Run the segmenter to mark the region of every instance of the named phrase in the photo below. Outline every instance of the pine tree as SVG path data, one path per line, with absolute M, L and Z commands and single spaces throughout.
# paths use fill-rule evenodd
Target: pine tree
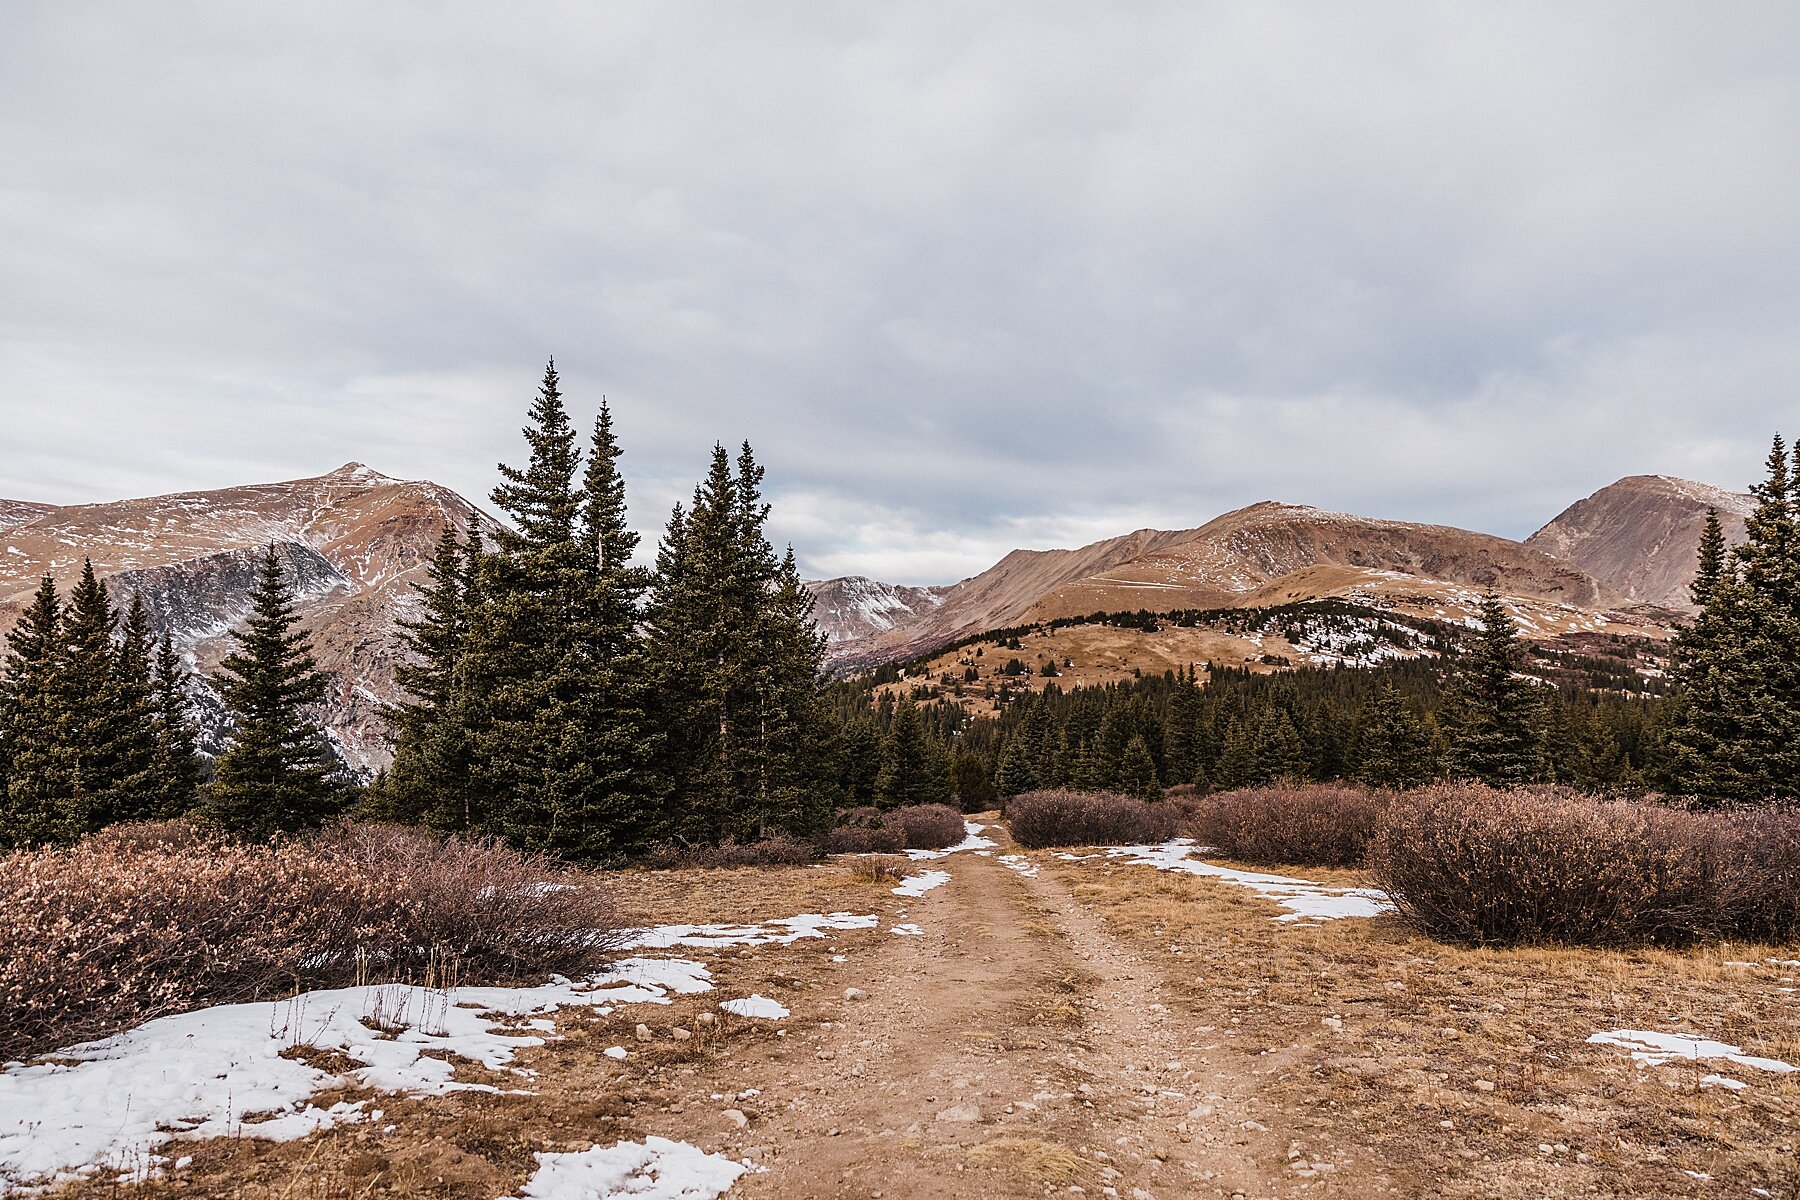
M 1675 642 L 1674 675 L 1682 690 L 1669 721 L 1667 769 L 1673 788 L 1712 806 L 1792 798 L 1800 791 L 1800 619 L 1800 505 L 1784 442 L 1777 436 L 1769 456 L 1767 479 L 1751 488 L 1758 504 L 1746 521 L 1746 541 L 1729 553 L 1721 553 L 1723 539 L 1707 524 L 1693 598 L 1703 606 L 1693 623 L 1680 631 Z
M 76 805 L 77 759 L 68 736 L 70 720 L 62 676 L 67 657 L 62 604 L 52 577 L 44 576 L 31 603 L 9 634 L 4 678 L 9 724 L 7 732 L 9 771 L 4 809 L 0 814 L 0 843 L 13 847 L 70 843 L 87 829 L 87 814 Z
M 1253 753 L 1255 782 L 1264 784 L 1284 780 L 1299 780 L 1308 777 L 1308 758 L 1305 745 L 1290 712 L 1284 708 L 1265 709 L 1257 723 Z
M 514 520 L 515 529 L 498 528 L 495 532 L 500 550 L 547 549 L 572 543 L 580 501 L 572 488 L 578 465 L 577 438 L 560 394 L 559 379 L 552 359 L 548 364 L 528 417 L 529 424 L 522 431 L 529 448 L 528 466 L 520 470 L 501 463 L 497 469 L 506 482 L 493 489 L 492 501 Z
M 1039 785 L 1033 763 L 1033 755 L 1027 742 L 1023 737 L 1015 736 L 1008 739 L 1001 753 L 996 782 L 998 792 L 1003 797 L 1010 797 L 1031 791 Z
M 253 612 L 245 627 L 232 633 L 238 648 L 223 661 L 217 687 L 235 722 L 230 743 L 214 762 L 213 779 L 205 790 L 202 812 L 208 820 L 246 835 L 262 837 L 312 826 L 341 809 L 347 797 L 333 779 L 335 763 L 321 731 L 307 710 L 324 698 L 328 680 L 316 668 L 306 636 L 294 630 L 297 620 L 291 588 L 273 544 L 268 545 L 252 596 Z
M 1243 722 L 1234 715 L 1229 720 L 1222 740 L 1220 753 L 1212 772 L 1212 784 L 1221 789 L 1232 789 L 1246 786 L 1258 781 L 1258 766 L 1255 748 Z
M 1128 741 L 1122 754 L 1117 777 L 1117 786 L 1125 793 L 1146 798 L 1159 798 L 1163 792 L 1158 781 L 1156 766 L 1146 741 L 1141 734 L 1134 734 Z
M 908 696 L 903 696 L 896 706 L 881 747 L 880 767 L 875 786 L 875 798 L 878 808 L 889 809 L 910 805 L 946 802 L 950 794 L 950 783 L 944 756 L 927 730 L 916 703 Z
M 962 751 L 955 755 L 951 768 L 951 784 L 958 805 L 965 813 L 986 811 L 998 806 L 999 796 L 987 761 L 973 751 Z
M 114 775 L 99 806 L 114 820 L 145 820 L 161 816 L 157 802 L 159 732 L 155 693 L 153 653 L 148 616 L 140 594 L 135 593 L 124 619 L 113 662 L 118 724 Z
M 779 831 L 805 836 L 829 824 L 832 767 L 817 756 L 825 716 L 818 693 L 824 641 L 810 621 L 811 597 L 801 585 L 791 554 L 778 561 L 763 531 L 768 511 L 759 494 L 763 471 L 745 445 L 735 475 L 724 447 L 715 445 L 711 467 L 686 510 L 678 507 L 669 522 L 645 616 L 659 708 L 668 739 L 664 762 L 674 791 L 666 824 L 668 835 L 698 842 L 761 837 Z
M 1689 592 L 1695 605 L 1704 608 L 1724 574 L 1726 568 L 1728 547 L 1716 509 L 1708 508 L 1699 548 L 1696 575 Z
M 393 734 L 394 754 L 391 768 L 372 791 L 371 815 L 422 823 L 438 828 L 459 830 L 468 828 L 469 807 L 465 793 L 470 769 L 468 746 L 460 704 L 459 668 L 468 632 L 466 550 L 453 524 L 445 523 L 424 582 L 414 585 L 422 615 L 400 621 L 400 641 L 411 657 L 395 667 L 395 681 L 408 695 L 387 714 Z
M 195 808 L 202 773 L 187 688 L 187 674 L 174 650 L 170 635 L 166 631 L 158 644 L 152 672 L 152 700 L 156 745 L 151 789 L 146 801 L 146 814 L 160 819 L 183 816 Z
M 1353 777 L 1371 787 L 1403 789 L 1419 786 L 1429 781 L 1433 775 L 1430 746 L 1425 726 L 1409 709 L 1390 680 L 1384 682 L 1375 700 L 1370 706 L 1358 740 L 1358 763 Z
M 84 562 L 82 575 L 71 592 L 64 616 L 64 658 L 58 683 L 63 696 L 67 741 L 74 769 L 71 800 L 85 831 L 97 830 L 128 815 L 129 801 L 122 791 L 130 765 L 126 762 L 127 720 L 114 639 L 118 617 L 89 560 Z
M 1545 780 L 1549 766 L 1545 752 L 1544 707 L 1536 684 L 1521 674 L 1523 659 L 1516 625 L 1495 592 L 1486 593 L 1481 604 L 1481 631 L 1457 661 L 1454 685 L 1454 723 L 1449 765 L 1453 774 L 1503 787 Z

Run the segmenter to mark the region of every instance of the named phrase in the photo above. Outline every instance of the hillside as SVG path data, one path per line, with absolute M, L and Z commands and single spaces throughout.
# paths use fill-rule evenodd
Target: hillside
M 937 607 L 888 630 L 835 644 L 833 658 L 848 665 L 904 660 L 981 631 L 1105 611 L 1263 607 L 1326 598 L 1344 598 L 1438 620 L 1465 622 L 1472 617 L 1482 592 L 1491 587 L 1513 602 L 1528 633 L 1543 636 L 1580 631 L 1662 633 L 1659 613 L 1631 613 L 1628 599 L 1577 566 L 1532 547 L 1500 537 L 1449 527 L 1369 518 L 1282 503 L 1261 502 L 1185 531 L 1142 530 L 1075 550 L 1013 551 L 991 569 L 946 589 Z
M 117 603 L 128 603 L 133 591 L 143 595 L 157 632 L 168 631 L 201 675 L 209 674 L 229 649 L 228 631 L 248 614 L 256 553 L 273 542 L 297 580 L 300 610 L 320 665 L 335 675 L 326 706 L 326 723 L 350 764 L 368 772 L 387 762 L 378 709 L 394 698 L 395 621 L 414 604 L 413 590 L 446 523 L 466 529 L 472 505 L 433 482 L 394 480 L 355 462 L 321 476 L 268 484 L 65 507 L 16 505 L 6 511 L 33 511 L 4 531 L 0 567 L 0 628 L 9 627 L 44 573 L 67 589 L 89 557 Z
M 1618 481 L 1573 504 L 1526 540 L 1526 544 L 1582 569 L 1633 602 L 1684 609 L 1689 607 L 1688 589 L 1694 577 L 1697 548 L 1708 508 L 1716 509 L 1729 542 L 1743 540 L 1745 518 L 1752 510 L 1754 498 L 1710 485 L 1666 476 L 1632 476 Z
M 913 623 L 939 606 L 948 587 L 921 588 L 886 583 L 859 576 L 847 576 L 826 580 L 806 581 L 804 585 L 814 598 L 814 620 L 832 645 L 875 636 Z

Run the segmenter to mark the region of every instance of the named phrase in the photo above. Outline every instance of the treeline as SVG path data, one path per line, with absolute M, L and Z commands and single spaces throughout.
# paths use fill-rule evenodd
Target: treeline
M 413 661 L 397 676 L 412 698 L 394 713 L 395 761 L 371 789 L 370 812 L 445 830 L 499 835 L 518 845 L 586 861 L 610 861 L 661 843 L 702 845 L 786 835 L 807 839 L 830 829 L 835 798 L 827 712 L 819 687 L 824 647 L 791 554 L 778 557 L 765 534 L 762 471 L 747 443 L 734 462 L 720 446 L 689 505 L 674 508 L 650 570 L 631 563 L 639 539 L 626 526 L 625 491 L 610 411 L 602 404 L 584 462 L 551 364 L 529 414 L 527 466 L 499 468 L 505 481 L 491 497 L 512 524 L 443 538 L 422 596 L 425 612 L 404 630 Z
M 167 637 L 152 639 L 142 598 L 135 596 L 122 618 L 87 562 L 66 601 L 50 577 L 43 578 L 32 602 L 8 635 L 4 668 L 0 672 L 0 848 L 69 842 L 118 821 L 174 816 L 188 812 L 196 802 L 200 768 L 185 690 L 187 674 Z

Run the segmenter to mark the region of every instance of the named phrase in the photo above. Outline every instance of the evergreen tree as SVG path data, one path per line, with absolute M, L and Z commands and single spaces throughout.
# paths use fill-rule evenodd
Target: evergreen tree
M 1358 741 L 1358 765 L 1353 777 L 1371 787 L 1403 789 L 1421 786 L 1432 778 L 1431 750 L 1426 729 L 1405 703 L 1391 681 L 1386 681 L 1369 710 Z
M 297 620 L 291 588 L 273 544 L 268 545 L 252 596 L 253 612 L 245 627 L 232 633 L 238 647 L 223 661 L 217 687 L 235 722 L 230 744 L 215 760 L 212 780 L 205 790 L 203 812 L 207 819 L 234 831 L 259 837 L 311 827 L 342 808 L 347 797 L 333 779 L 335 763 L 322 733 L 307 711 L 324 698 L 328 680 L 316 668 L 306 636 L 294 630 Z
M 1264 784 L 1282 780 L 1301 780 L 1308 776 L 1307 752 L 1291 714 L 1285 708 L 1265 710 L 1258 723 L 1253 753 L 1255 782 Z
M 202 773 L 187 688 L 187 674 L 174 650 L 170 635 L 166 631 L 158 644 L 153 666 L 151 695 L 156 743 L 151 786 L 144 803 L 147 817 L 172 818 L 191 812 L 196 803 Z
M 1258 781 L 1258 767 L 1256 751 L 1249 734 L 1241 720 L 1234 716 L 1229 719 L 1223 739 L 1219 756 L 1212 772 L 1212 784 L 1218 788 L 1227 790 L 1247 786 Z
M 1495 592 L 1486 593 L 1481 604 L 1481 628 L 1472 646 L 1465 650 L 1456 663 L 1454 725 L 1449 765 L 1453 774 L 1502 787 L 1540 781 L 1549 773 L 1545 751 L 1544 706 L 1536 685 L 1521 674 L 1523 658 L 1516 625 Z
M 9 634 L 4 678 L 9 724 L 6 734 L 9 768 L 4 810 L 0 815 L 0 841 L 11 848 L 70 843 L 80 837 L 88 825 L 86 812 L 76 805 L 78 760 L 68 735 L 71 720 L 63 683 L 67 653 L 62 604 L 52 577 L 44 576 L 31 603 Z
M 958 806 L 965 812 L 980 812 L 995 808 L 1000 800 L 987 760 L 972 751 L 962 751 L 953 758 L 951 769 L 951 782 Z
M 1162 791 L 1158 781 L 1156 766 L 1146 741 L 1141 734 L 1134 734 L 1128 741 L 1122 753 L 1117 779 L 1119 789 L 1128 794 L 1152 799 L 1161 797 Z
M 996 778 L 997 790 L 1002 797 L 1010 797 L 1031 791 L 1039 785 L 1033 765 L 1033 755 L 1025 738 L 1016 736 L 1007 741 L 1002 752 Z
M 140 594 L 135 593 L 124 619 L 114 657 L 113 689 L 117 708 L 117 740 L 113 754 L 114 766 L 107 790 L 97 805 L 112 820 L 151 819 L 162 815 L 157 803 L 159 732 L 154 683 L 153 648 L 147 614 Z
M 529 448 L 528 466 L 520 470 L 501 463 L 497 469 L 505 482 L 494 489 L 490 499 L 513 519 L 515 529 L 497 528 L 494 534 L 501 550 L 510 552 L 524 549 L 545 550 L 572 543 L 580 502 L 573 488 L 579 457 L 576 435 L 561 396 L 558 376 L 552 359 L 548 364 L 528 416 L 529 423 L 522 431 Z
M 422 611 L 418 618 L 400 620 L 400 641 L 411 657 L 395 667 L 395 681 L 408 695 L 386 714 L 393 733 L 394 755 L 392 767 L 372 790 L 372 815 L 418 822 L 445 829 L 467 829 L 469 812 L 466 792 L 470 763 L 458 673 L 468 632 L 466 551 L 453 525 L 445 523 L 425 581 L 414 586 Z
M 881 747 L 880 767 L 875 786 L 876 806 L 887 809 L 911 805 L 946 802 L 951 794 L 945 759 L 927 729 L 915 702 L 907 695 L 896 706 Z
M 1758 504 L 1746 521 L 1746 541 L 1730 553 L 1722 553 L 1723 539 L 1708 521 L 1693 597 L 1703 607 L 1693 623 L 1677 634 L 1673 670 L 1682 692 L 1669 724 L 1667 769 L 1673 789 L 1714 805 L 1794 798 L 1800 791 L 1800 629 L 1800 505 L 1784 442 L 1777 436 L 1769 456 L 1767 479 L 1751 488 Z
M 1700 543 L 1696 576 L 1689 592 L 1695 605 L 1703 608 L 1710 598 L 1713 590 L 1723 577 L 1726 569 L 1728 547 L 1716 509 L 1709 508 Z

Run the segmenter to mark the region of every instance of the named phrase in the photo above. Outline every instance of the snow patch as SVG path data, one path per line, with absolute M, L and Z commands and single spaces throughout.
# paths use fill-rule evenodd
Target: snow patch
M 784 1019 L 790 1015 L 790 1010 L 775 1000 L 756 994 L 748 997 L 723 1001 L 719 1006 L 723 1010 L 738 1016 L 774 1020 Z
M 668 994 L 710 991 L 710 976 L 703 964 L 682 960 L 627 959 L 582 984 L 563 979 L 535 988 L 466 987 L 439 991 L 403 985 L 378 985 L 311 992 L 278 1002 L 225 1005 L 162 1018 L 109 1038 L 58 1051 L 53 1062 L 13 1066 L 0 1073 L 0 1192 L 111 1170 L 132 1181 L 159 1176 L 170 1160 L 161 1152 L 171 1141 L 230 1136 L 289 1141 L 363 1118 L 363 1102 L 341 1102 L 321 1110 L 310 1099 L 325 1089 L 350 1085 L 415 1095 L 441 1095 L 458 1090 L 498 1091 L 490 1085 L 459 1082 L 445 1054 L 496 1070 L 508 1069 L 519 1049 L 545 1044 L 544 1029 L 520 1033 L 517 1020 L 568 1007 L 668 1001 Z M 338 1074 L 307 1063 L 305 1049 L 339 1052 L 360 1065 Z
M 1767 1072 L 1786 1073 L 1800 1071 L 1800 1067 L 1779 1060 L 1747 1055 L 1738 1046 L 1688 1035 L 1626 1029 L 1592 1033 L 1586 1043 L 1605 1045 L 1626 1049 L 1634 1061 L 1647 1066 L 1661 1066 L 1673 1061 L 1721 1060 Z M 1721 1076 L 1708 1076 L 1716 1085 L 1734 1089 L 1744 1085 Z
M 1012 854 L 998 856 L 997 860 L 1010 869 L 1015 871 L 1028 878 L 1034 878 L 1039 875 L 1039 867 L 1024 855 Z
M 767 945 L 787 945 L 804 938 L 821 938 L 829 936 L 829 931 L 875 928 L 879 921 L 878 916 L 836 912 L 828 914 L 806 914 L 754 924 L 672 925 L 634 930 L 629 933 L 625 945 L 627 949 L 710 948 Z
M 909 923 L 894 925 L 890 930 L 890 934 L 905 936 L 923 936 L 925 931 L 917 924 Z
M 893 894 L 908 897 L 918 897 L 929 891 L 950 881 L 951 877 L 949 872 L 940 870 L 929 870 L 916 875 L 905 877 L 899 886 L 892 889 Z
M 628 1142 L 576 1152 L 537 1152 L 537 1169 L 521 1190 L 517 1200 L 606 1200 L 611 1197 L 638 1197 L 642 1200 L 712 1200 L 728 1191 L 752 1166 L 717 1155 L 709 1154 L 691 1144 L 649 1135 L 643 1143 Z
M 960 851 L 977 851 L 996 848 L 997 843 L 980 835 L 984 825 L 965 820 L 965 837 L 962 841 L 944 849 L 933 850 L 913 849 L 905 852 L 909 858 L 917 861 L 941 858 Z
M 1388 895 L 1376 889 L 1340 888 L 1294 877 L 1237 870 L 1216 865 L 1191 857 L 1197 846 L 1189 839 L 1177 839 L 1161 845 L 1107 847 L 1106 856 L 1127 858 L 1130 863 L 1213 878 L 1250 889 L 1282 905 L 1291 911 L 1275 919 L 1282 922 L 1315 921 L 1353 917 L 1372 917 L 1394 909 Z

